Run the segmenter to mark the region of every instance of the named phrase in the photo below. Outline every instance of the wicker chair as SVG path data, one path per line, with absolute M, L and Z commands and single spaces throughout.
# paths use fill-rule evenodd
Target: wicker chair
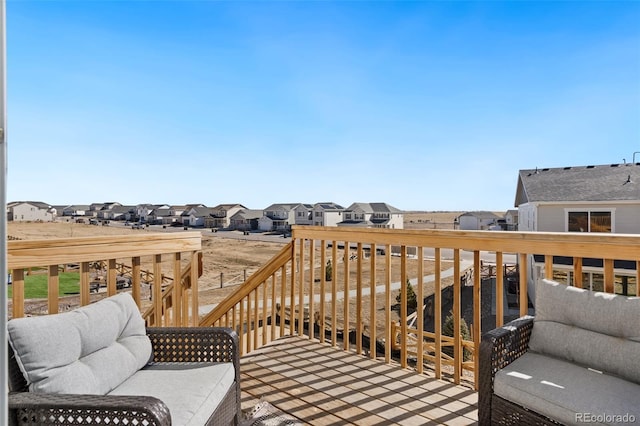
M 559 424 L 539 414 L 498 396 L 493 393 L 494 376 L 496 372 L 505 367 L 522 355 L 528 350 L 528 344 L 533 326 L 534 317 L 526 316 L 510 322 L 504 326 L 493 330 L 483 335 L 481 340 L 480 351 L 479 393 L 478 398 L 479 423 L 481 426 L 500 425 L 556 425 Z
M 156 398 L 145 396 L 130 396 L 32 393 L 28 391 L 27 384 L 19 368 L 9 344 L 9 363 L 8 367 L 9 393 L 9 425 L 51 425 L 60 424 L 71 425 L 106 424 L 171 425 L 170 413 L 165 403 Z M 153 362 L 148 366 L 174 368 L 182 363 L 200 363 L 233 362 L 235 369 L 235 382 L 207 421 L 206 425 L 226 425 L 238 423 L 240 414 L 240 380 L 238 338 L 236 333 L 230 329 L 207 327 L 196 327 L 192 328 L 146 328 L 153 347 Z

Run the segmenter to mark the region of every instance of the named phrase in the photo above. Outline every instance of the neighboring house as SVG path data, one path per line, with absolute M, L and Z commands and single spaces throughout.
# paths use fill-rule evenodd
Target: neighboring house
M 246 207 L 241 204 L 220 204 L 212 208 L 212 211 L 210 217 L 205 219 L 204 226 L 208 228 L 213 228 L 226 229 L 231 227 L 231 217 L 241 210 L 246 210 Z
M 640 234 L 640 163 L 633 164 L 614 164 L 520 170 L 518 179 L 515 204 L 518 209 L 518 231 L 565 232 L 594 232 Z M 625 260 L 615 260 L 616 290 L 624 293 L 634 282 L 637 286 L 636 263 Z M 583 259 L 583 285 L 596 290 L 603 289 L 602 259 Z M 573 283 L 573 259 L 553 257 L 554 279 Z M 534 256 L 532 265 L 530 289 L 536 288 L 532 284 L 543 272 L 543 257 Z
M 312 216 L 313 216 L 312 222 L 313 221 L 312 225 L 317 226 L 336 226 L 343 221 L 343 212 L 345 208 L 333 202 L 323 202 L 317 203 L 313 206 Z
M 511 209 L 506 212 L 504 217 L 507 231 L 517 231 L 518 229 L 518 211 L 513 209 Z
M 168 210 L 169 206 L 165 204 L 139 204 L 135 206 L 133 215 L 126 220 L 130 220 L 142 222 L 146 222 L 150 223 L 151 222 L 149 218 L 152 212 L 158 209 L 164 208 Z
M 184 225 L 188 226 L 197 227 L 204 227 L 205 222 L 206 218 L 210 217 L 212 210 L 211 208 L 198 206 L 189 208 L 181 214 L 181 221 Z
M 175 222 L 179 222 L 181 219 L 181 217 L 172 215 L 171 208 L 162 206 L 151 211 L 149 215 L 147 216 L 146 221 L 151 224 L 169 225 Z
M 108 202 L 104 203 L 92 203 L 89 207 L 89 211 L 85 212 L 85 216 L 89 216 L 104 219 L 105 213 L 112 209 L 115 206 L 121 206 L 121 204 L 116 202 Z M 106 213 L 107 217 L 110 213 Z
M 89 205 L 72 205 L 65 207 L 62 211 L 62 215 L 65 216 L 85 216 L 86 214 L 89 210 Z
M 263 210 L 258 210 L 244 209 L 237 212 L 232 216 L 230 218 L 230 228 L 236 230 L 246 231 L 257 230 L 259 226 L 259 219 L 263 217 Z
M 309 204 L 299 204 L 293 208 L 294 216 L 294 221 L 292 225 L 313 225 L 313 205 Z
M 263 215 L 259 220 L 259 230 L 264 231 L 285 231 L 290 229 L 291 225 L 295 223 L 295 216 L 296 212 L 294 209 L 302 203 L 277 203 L 271 205 L 264 210 Z
M 403 219 L 403 211 L 391 206 L 386 203 L 378 202 L 380 203 L 354 203 L 343 211 L 343 221 L 338 223 L 337 226 L 347 226 L 373 228 L 403 229 L 404 220 Z
M 173 216 L 181 216 L 185 211 L 195 207 L 207 207 L 203 204 L 190 204 L 186 205 L 174 205 L 170 206 L 170 214 Z
M 119 203 L 107 203 L 103 208 L 98 211 L 96 217 L 103 220 L 114 220 L 123 219 L 129 220 L 134 214 L 135 210 L 135 206 L 124 206 Z
M 52 206 L 42 202 L 30 201 L 19 201 L 15 202 L 7 203 L 7 221 L 35 221 L 50 222 L 54 220 L 55 214 L 54 210 L 52 210 Z
M 54 215 L 54 218 L 60 216 L 60 217 L 64 215 L 63 212 L 66 207 L 69 207 L 66 205 L 52 205 L 50 210 L 51 210 Z
M 486 211 L 473 211 L 464 213 L 458 216 L 459 230 L 486 230 L 490 229 L 498 224 L 498 220 L 502 219 L 501 217 L 492 212 Z
M 109 220 L 123 220 L 130 221 L 135 219 L 136 215 L 136 206 L 113 206 L 109 211 L 109 213 L 104 215 L 104 219 Z

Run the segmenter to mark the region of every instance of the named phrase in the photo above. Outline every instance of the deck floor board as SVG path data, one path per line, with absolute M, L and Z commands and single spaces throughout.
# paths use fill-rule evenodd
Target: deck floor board
M 266 401 L 281 411 L 295 417 L 304 423 L 312 425 L 387 425 L 391 424 L 412 425 L 464 425 L 477 424 L 477 393 L 468 387 L 436 379 L 428 372 L 421 375 L 410 369 L 402 369 L 398 363 L 388 364 L 323 344 L 318 341 L 296 336 L 281 338 L 243 357 L 241 363 L 242 408 L 247 410 L 261 400 Z

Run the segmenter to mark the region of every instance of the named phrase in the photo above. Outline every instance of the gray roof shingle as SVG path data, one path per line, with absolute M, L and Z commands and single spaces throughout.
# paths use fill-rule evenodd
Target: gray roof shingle
M 515 206 L 529 202 L 606 201 L 640 200 L 640 163 L 615 164 L 588 166 L 520 170 L 516 195 Z

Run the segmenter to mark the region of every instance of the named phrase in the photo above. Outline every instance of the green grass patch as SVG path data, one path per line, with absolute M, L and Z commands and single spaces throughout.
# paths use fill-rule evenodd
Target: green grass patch
M 48 276 L 45 274 L 39 274 L 35 275 L 27 275 L 25 278 L 25 299 L 44 298 L 48 298 Z M 59 273 L 59 295 L 78 294 L 79 292 L 79 286 L 80 274 L 76 272 Z M 12 297 L 12 284 L 8 288 L 8 297 Z

